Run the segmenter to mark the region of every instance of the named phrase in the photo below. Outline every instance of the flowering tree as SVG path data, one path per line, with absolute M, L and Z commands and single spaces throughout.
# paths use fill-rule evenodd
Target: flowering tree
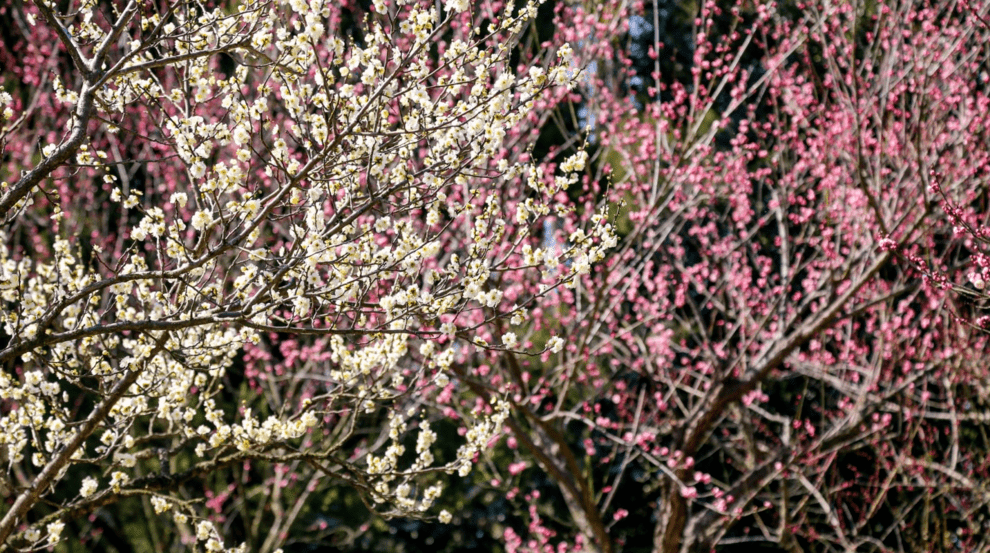
M 554 215 L 584 230 L 560 256 L 573 260 L 569 270 L 547 271 L 540 227 L 559 196 L 585 167 L 586 153 L 576 153 L 550 173 L 533 163 L 526 141 L 546 118 L 537 103 L 566 93 L 578 76 L 566 44 L 510 64 L 538 4 L 476 8 L 467 2 L 375 2 L 368 13 L 349 3 L 323 1 L 169 2 L 38 2 L 0 8 L 7 35 L 0 47 L 0 151 L 2 334 L 0 389 L 6 510 L 0 523 L 0 548 L 41 549 L 63 540 L 62 530 L 107 506 L 129 501 L 154 518 L 156 547 L 168 547 L 167 534 L 213 551 L 224 549 L 225 501 L 238 496 L 242 548 L 267 552 L 285 543 L 310 495 L 331 483 L 346 483 L 373 509 L 389 515 L 427 513 L 441 494 L 444 473 L 467 474 L 476 455 L 499 433 L 509 405 L 498 395 L 486 395 L 462 415 L 432 409 L 420 391 L 447 387 L 455 360 L 477 350 L 518 348 L 514 334 L 500 332 L 506 320 L 522 321 L 539 299 L 576 280 L 616 242 L 604 211 L 580 219 L 559 208 Z M 457 452 L 437 459 L 431 422 L 442 418 L 460 426 Z M 204 491 L 204 481 L 223 474 L 232 487 Z M 554 336 L 541 349 L 559 352 L 564 340 Z
M 0 523 L 0 547 L 43 548 L 58 541 L 67 523 L 85 540 L 95 539 L 104 506 L 131 505 L 148 521 L 149 543 L 164 550 L 179 540 L 218 551 L 226 540 L 260 552 L 334 532 L 319 509 L 346 489 L 383 515 L 437 518 L 467 524 L 442 475 L 481 466 L 472 484 L 526 505 L 482 529 L 500 536 L 507 550 L 706 551 L 763 542 L 785 551 L 981 550 L 988 508 L 985 399 L 988 129 L 988 3 L 982 2 L 700 3 L 682 19 L 677 1 L 531 4 L 399 2 L 48 2 L 0 7 L 0 163 L 2 336 L 0 390 L 6 512 Z
M 456 367 L 463 382 L 480 394 L 509 394 L 507 463 L 489 466 L 491 486 L 530 504 L 520 523 L 503 531 L 507 550 L 651 548 L 662 552 L 723 550 L 762 542 L 786 551 L 984 550 L 988 510 L 985 399 L 985 323 L 986 241 L 989 3 L 829 2 L 779 6 L 705 2 L 687 19 L 688 41 L 670 32 L 672 3 L 655 2 L 617 20 L 634 22 L 627 36 L 599 25 L 601 3 L 561 7 L 562 33 L 578 33 L 598 67 L 577 112 L 590 128 L 588 170 L 568 198 L 582 214 L 616 203 L 620 241 L 616 253 L 516 329 L 520 342 L 539 346 L 549 332 L 569 337 L 561 353 L 545 352 L 538 362 L 505 352 L 479 352 L 477 360 Z M 566 248 L 582 231 L 565 219 L 549 229 L 548 241 Z M 639 55 L 620 42 L 639 38 Z M 540 473 L 555 485 L 537 490 Z

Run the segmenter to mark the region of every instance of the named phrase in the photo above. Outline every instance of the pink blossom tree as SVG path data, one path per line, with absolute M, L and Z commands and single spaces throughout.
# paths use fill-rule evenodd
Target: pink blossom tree
M 508 463 L 488 466 L 493 486 L 530 504 L 522 525 L 503 533 L 508 550 L 622 550 L 624 545 L 664 552 L 724 550 L 764 543 L 788 551 L 845 551 L 982 550 L 987 544 L 983 522 L 988 513 L 985 396 L 985 306 L 988 142 L 988 3 L 933 3 L 905 1 L 872 3 L 728 4 L 703 1 L 691 17 L 691 49 L 678 52 L 660 32 L 661 6 L 645 4 L 617 17 L 641 15 L 653 30 L 650 75 L 634 75 L 622 35 L 595 18 L 602 4 L 568 5 L 558 13 L 561 32 L 584 36 L 581 53 L 596 61 L 597 74 L 580 100 L 588 122 L 588 168 L 580 184 L 559 197 L 581 215 L 610 206 L 621 238 L 614 256 L 583 275 L 577 286 L 549 297 L 530 320 L 512 329 L 522 344 L 538 347 L 549 333 L 567 337 L 565 349 L 532 360 L 513 353 L 485 352 L 457 367 L 462 382 L 481 395 L 510 394 Z M 550 242 L 564 246 L 581 241 L 583 229 L 562 217 Z M 553 495 L 532 489 L 541 472 L 555 483 Z

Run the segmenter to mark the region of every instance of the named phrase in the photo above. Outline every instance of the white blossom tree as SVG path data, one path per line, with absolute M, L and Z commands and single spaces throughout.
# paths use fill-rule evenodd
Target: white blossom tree
M 189 541 L 214 552 L 229 547 L 188 482 L 248 463 L 289 467 L 308 478 L 344 481 L 358 489 L 370 507 L 386 514 L 428 513 L 442 490 L 442 473 L 467 473 L 475 456 L 498 434 L 507 409 L 505 401 L 479 402 L 470 419 L 457 421 L 463 438 L 455 457 L 436 459 L 431 418 L 418 393 L 447 386 L 451 361 L 473 347 L 518 348 L 510 333 L 489 346 L 492 325 L 502 318 L 518 320 L 546 293 L 603 258 L 615 239 L 602 213 L 559 257 L 575 260 L 569 269 L 548 271 L 538 231 L 557 194 L 573 182 L 586 161 L 578 153 L 555 176 L 538 169 L 528 154 L 524 129 L 537 127 L 540 98 L 566 92 L 579 74 L 567 46 L 548 51 L 520 73 L 509 55 L 538 9 L 534 2 L 480 14 L 466 0 L 374 2 L 374 9 L 344 34 L 349 9 L 328 0 L 162 1 L 35 0 L 8 13 L 48 64 L 4 72 L 0 97 L 0 194 L 1 442 L 8 507 L 0 523 L 0 548 L 41 549 L 61 541 L 66 522 L 125 500 L 139 501 Z M 275 550 L 296 515 L 286 511 L 244 550 Z M 279 353 L 280 374 L 230 376 L 270 361 L 280 339 L 293 339 L 294 349 Z M 541 286 L 504 298 L 506 283 L 527 280 Z M 545 348 L 561 348 L 556 337 Z

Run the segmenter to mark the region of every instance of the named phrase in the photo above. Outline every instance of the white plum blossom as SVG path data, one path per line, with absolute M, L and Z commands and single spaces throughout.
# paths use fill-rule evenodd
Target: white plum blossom
M 502 342 L 505 347 L 511 349 L 518 345 L 518 339 L 515 333 L 512 332 L 508 332 L 502 335 Z
M 61 534 L 65 526 L 64 522 L 60 521 L 54 521 L 56 522 L 49 523 L 46 527 L 48 533 L 47 540 L 49 545 L 53 545 L 59 542 Z
M 13 119 L 14 111 L 10 106 L 13 102 L 13 97 L 8 93 L 0 90 L 0 118 L 7 120 Z
M 112 488 L 115 493 L 119 493 L 122 485 L 126 484 L 129 480 L 129 476 L 125 473 L 121 471 L 114 471 L 111 475 L 110 487 Z
M 199 540 L 204 541 L 208 539 L 212 536 L 214 532 L 214 528 L 213 524 L 208 521 L 204 520 L 197 523 L 196 528 L 196 536 Z
M 98 482 L 94 477 L 89 476 L 89 477 L 84 478 L 80 491 L 80 495 L 85 498 L 90 496 L 95 493 L 98 488 Z
M 156 514 L 160 514 L 165 512 L 171 508 L 171 504 L 165 499 L 159 496 L 154 496 L 150 499 Z
M 199 179 L 204 177 L 207 171 L 207 168 L 205 163 L 201 161 L 196 161 L 190 168 L 190 173 L 194 178 Z
M 449 11 L 457 13 L 462 13 L 470 9 L 470 0 L 446 0 L 445 4 L 445 8 Z
M 188 201 L 188 195 L 183 192 L 175 192 L 170 198 L 170 202 L 171 202 L 181 208 L 185 207 Z
M 192 218 L 191 223 L 194 229 L 198 230 L 202 230 L 211 224 L 213 220 L 209 212 L 203 211 L 197 211 Z

